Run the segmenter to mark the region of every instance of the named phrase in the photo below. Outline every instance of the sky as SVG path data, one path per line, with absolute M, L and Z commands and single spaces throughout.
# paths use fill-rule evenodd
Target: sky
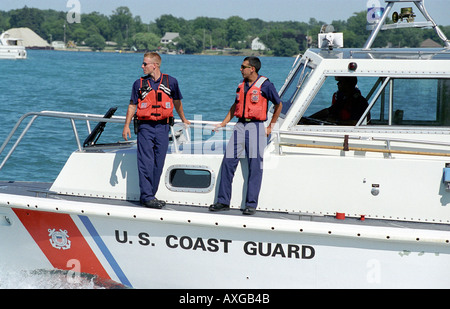
M 81 13 L 89 13 L 95 11 L 108 16 L 112 15 L 114 10 L 122 5 L 128 7 L 134 16 L 140 16 L 144 23 L 154 22 L 159 17 L 164 14 L 170 14 L 176 17 L 191 20 L 201 16 L 226 19 L 231 16 L 239 16 L 244 19 L 257 18 L 266 21 L 291 21 L 308 22 L 311 18 L 328 23 L 334 20 L 346 20 L 356 12 L 364 11 L 373 4 L 381 3 L 382 8 L 386 6 L 384 0 L 243 0 L 168 0 L 156 1 L 134 0 L 0 0 L 0 10 L 5 11 L 22 8 L 26 6 L 31 8 L 46 9 L 69 12 L 78 8 Z M 450 0 L 424 0 L 427 10 L 439 25 L 450 25 Z M 412 6 L 416 14 L 420 14 L 414 5 L 396 4 L 393 9 L 399 11 L 401 7 Z

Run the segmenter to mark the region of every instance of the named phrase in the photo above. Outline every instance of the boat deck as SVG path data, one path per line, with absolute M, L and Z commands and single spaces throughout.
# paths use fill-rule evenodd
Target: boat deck
M 415 222 L 379 219 L 366 218 L 362 221 L 360 218 L 346 217 L 344 221 L 333 216 L 301 213 L 293 213 L 258 210 L 251 218 L 272 219 L 288 220 L 311 221 L 325 223 L 358 225 L 363 226 L 371 226 L 391 228 L 422 229 L 438 231 L 450 231 L 450 224 L 430 223 Z M 49 191 L 52 184 L 47 182 L 4 181 L 0 181 L 0 194 L 8 194 L 35 197 L 72 201 L 101 204 L 116 207 L 124 206 L 129 207 L 142 207 L 138 201 L 132 201 L 92 197 L 85 197 L 65 195 L 59 194 Z M 232 209 L 217 213 L 213 213 L 208 210 L 208 207 L 187 205 L 166 204 L 164 210 L 191 212 L 243 217 L 241 209 Z

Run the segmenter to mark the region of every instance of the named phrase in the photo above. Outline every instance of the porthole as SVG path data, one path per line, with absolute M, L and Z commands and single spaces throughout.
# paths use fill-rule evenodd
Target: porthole
M 167 169 L 165 177 L 165 183 L 167 188 L 172 191 L 183 192 L 209 192 L 213 189 L 215 180 L 214 174 L 212 170 L 205 166 L 187 165 L 173 165 Z

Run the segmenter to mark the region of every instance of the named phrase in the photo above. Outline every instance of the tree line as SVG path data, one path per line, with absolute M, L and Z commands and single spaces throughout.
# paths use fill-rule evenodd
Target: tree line
M 189 54 L 198 53 L 208 49 L 215 49 L 232 48 L 237 50 L 248 49 L 253 39 L 259 37 L 269 50 L 264 52 L 269 55 L 280 56 L 292 56 L 304 51 L 309 47 L 317 45 L 317 35 L 325 22 L 310 18 L 308 23 L 293 21 L 266 21 L 256 18 L 245 20 L 237 15 L 225 19 L 206 17 L 198 17 L 192 20 L 188 20 L 170 15 L 162 15 L 153 22 L 147 24 L 143 22 L 139 16 L 133 16 L 128 7 L 120 6 L 109 16 L 94 12 L 81 15 L 80 23 L 67 23 L 67 12 L 51 10 L 43 10 L 25 7 L 21 9 L 6 11 L 0 11 L 0 29 L 4 30 L 17 27 L 28 27 L 49 42 L 59 40 L 72 41 L 79 45 L 86 45 L 96 49 L 104 49 L 108 40 L 117 43 L 116 48 L 126 49 L 134 46 L 138 51 L 157 50 L 162 46 L 160 40 L 166 32 L 177 32 L 181 35 L 176 40 L 176 45 L 163 46 L 173 49 L 180 49 Z M 432 29 L 426 29 L 419 31 L 412 29 L 397 29 L 392 31 L 382 32 L 374 43 L 372 47 L 383 47 L 389 45 L 395 47 L 418 47 L 423 40 L 430 39 L 440 43 L 440 40 Z M 345 20 L 336 20 L 331 23 L 334 27 L 336 32 L 344 32 L 344 47 L 362 47 L 368 36 L 366 12 L 362 11 Z M 450 36 L 450 26 L 440 27 L 449 38 Z

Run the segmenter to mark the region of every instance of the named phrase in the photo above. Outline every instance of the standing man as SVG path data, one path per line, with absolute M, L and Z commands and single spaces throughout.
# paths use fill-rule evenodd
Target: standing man
M 274 85 L 265 77 L 258 74 L 261 67 L 261 61 L 256 57 L 246 57 L 241 66 L 241 73 L 244 79 L 238 87 L 235 101 L 222 123 L 218 124 L 215 130 L 226 125 L 235 115 L 239 119 L 234 128 L 231 138 L 227 146 L 221 167 L 221 179 L 218 192 L 217 202 L 209 207 L 209 211 L 214 211 L 229 210 L 230 205 L 233 177 L 239 161 L 245 150 L 245 156 L 247 157 L 249 168 L 247 187 L 246 206 L 242 213 L 245 215 L 251 215 L 255 213 L 257 207 L 263 172 L 263 159 L 264 149 L 267 143 L 267 138 L 270 134 L 281 112 L 282 104 Z M 264 123 L 267 119 L 268 101 L 271 101 L 275 106 L 272 118 L 267 128 Z
M 150 52 L 146 52 L 144 56 L 142 67 L 145 76 L 135 81 L 133 85 L 130 102 L 126 115 L 126 119 L 122 135 L 125 140 L 131 137 L 130 124 L 135 113 L 138 119 L 139 125 L 139 129 L 137 135 L 137 159 L 139 176 L 140 196 L 140 201 L 143 206 L 151 208 L 161 208 L 165 205 L 164 201 L 159 200 L 155 197 L 159 184 L 164 164 L 169 142 L 169 137 L 170 121 L 173 116 L 173 108 L 174 106 L 183 123 L 189 126 L 190 122 L 185 118 L 181 101 L 182 97 L 177 80 L 173 77 L 166 74 L 162 74 L 160 70 L 161 62 L 161 58 L 158 53 Z

